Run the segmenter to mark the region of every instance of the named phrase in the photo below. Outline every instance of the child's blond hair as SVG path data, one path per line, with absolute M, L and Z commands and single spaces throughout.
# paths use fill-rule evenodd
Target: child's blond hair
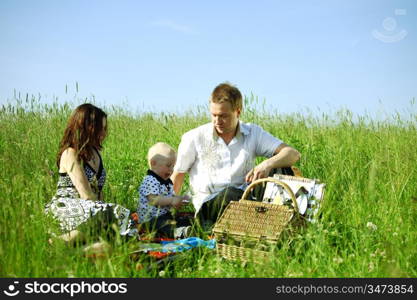
M 172 156 L 176 156 L 176 150 L 166 143 L 162 142 L 158 142 L 149 148 L 147 156 L 148 164 L 150 168 L 151 166 L 151 161 L 157 161 L 161 159 L 168 159 L 172 157 Z

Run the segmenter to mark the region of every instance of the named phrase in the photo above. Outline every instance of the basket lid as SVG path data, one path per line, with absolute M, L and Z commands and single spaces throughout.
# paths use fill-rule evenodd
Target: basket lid
M 216 234 L 225 234 L 242 237 L 259 238 L 276 241 L 284 229 L 286 229 L 295 214 L 293 209 L 287 206 L 259 202 L 246 200 L 242 200 L 238 201 L 233 201 L 229 203 L 222 215 L 215 225 L 213 231 Z

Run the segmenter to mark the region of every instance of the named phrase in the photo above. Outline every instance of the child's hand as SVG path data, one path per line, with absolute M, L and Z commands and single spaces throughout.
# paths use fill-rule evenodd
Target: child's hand
M 191 203 L 189 202 L 193 199 L 188 195 L 183 195 L 182 198 L 182 202 L 185 204 Z
M 176 196 L 172 198 L 171 206 L 175 208 L 175 209 L 179 209 L 183 204 L 183 197 L 181 196 Z

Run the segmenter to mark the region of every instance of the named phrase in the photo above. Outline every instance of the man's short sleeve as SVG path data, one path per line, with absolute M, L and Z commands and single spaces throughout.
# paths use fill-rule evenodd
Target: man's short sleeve
M 275 151 L 283 142 L 269 133 L 259 126 L 255 125 L 253 129 L 256 137 L 256 156 L 261 156 L 269 158 L 273 156 Z
M 178 148 L 177 160 L 175 165 L 174 170 L 175 171 L 179 173 L 188 173 L 194 163 L 196 159 L 196 153 L 195 144 L 194 144 L 192 132 L 186 132 L 182 137 L 180 144 Z

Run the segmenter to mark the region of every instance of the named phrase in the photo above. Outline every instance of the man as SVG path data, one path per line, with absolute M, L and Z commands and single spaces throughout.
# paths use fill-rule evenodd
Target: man
M 239 120 L 242 109 L 242 95 L 237 88 L 228 83 L 222 83 L 213 90 L 209 103 L 212 122 L 191 130 L 183 135 L 179 146 L 176 164 L 171 178 L 173 182 L 176 194 L 180 193 L 186 172 L 190 175 L 190 182 L 193 193 L 193 204 L 197 213 L 205 220 L 215 222 L 225 205 L 232 200 L 239 200 L 247 183 L 257 179 L 267 177 L 273 169 L 278 168 L 290 167 L 300 159 L 300 153 L 296 150 L 270 134 L 257 125 L 243 122 Z M 263 162 L 255 166 L 255 159 L 260 156 L 267 157 Z

